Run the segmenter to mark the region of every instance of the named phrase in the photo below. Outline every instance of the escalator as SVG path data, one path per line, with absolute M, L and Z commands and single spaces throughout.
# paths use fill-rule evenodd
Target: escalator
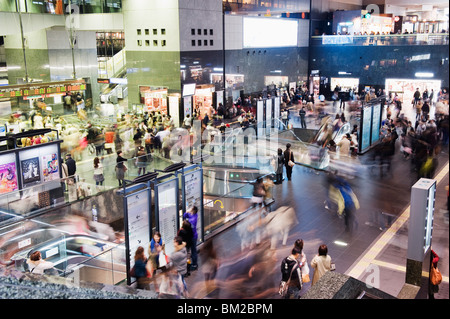
M 92 282 L 107 284 L 115 284 L 125 279 L 126 273 L 125 246 L 121 245 L 87 235 L 63 235 L 20 251 L 13 255 L 11 259 L 15 264 L 15 268 L 25 272 L 29 271 L 26 261 L 33 252 L 40 251 L 42 258 L 54 264 L 54 269 L 45 274 L 58 275 L 62 277 Z

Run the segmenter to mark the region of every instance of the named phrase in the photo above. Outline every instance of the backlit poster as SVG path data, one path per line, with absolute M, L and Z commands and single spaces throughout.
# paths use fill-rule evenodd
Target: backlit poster
M 278 97 L 275 97 L 274 100 L 274 119 L 278 119 L 274 121 L 274 127 L 277 128 L 280 126 L 280 122 L 277 120 L 280 120 L 280 99 L 282 98 Z
M 188 115 L 192 116 L 192 98 L 191 96 L 187 96 L 183 98 L 184 100 L 184 117 L 186 117 Z
M 146 252 L 150 241 L 150 235 L 151 231 L 149 221 L 149 209 L 148 190 L 147 189 L 133 194 L 126 198 L 127 214 L 128 235 L 129 253 L 130 260 L 134 260 L 134 255 L 137 248 L 142 245 Z
M 18 183 L 16 173 L 16 165 L 13 161 L 12 163 L 1 164 L 0 167 L 0 193 L 7 193 L 18 189 Z
M 371 118 L 372 112 L 372 108 L 370 107 L 366 107 L 363 111 L 362 131 L 361 138 L 361 151 L 365 150 L 366 149 L 370 146 L 370 142 L 371 134 L 370 136 L 371 130 L 370 132 L 371 127 L 372 117 Z
M 188 211 L 195 205 L 198 209 L 197 233 L 200 240 L 202 237 L 202 222 L 201 220 L 202 216 L 201 212 L 203 203 L 202 197 L 203 191 L 202 186 L 203 188 L 202 175 L 202 170 L 199 169 L 193 172 L 185 174 L 183 177 L 184 181 L 184 190 L 185 212 Z
M 177 236 L 178 228 L 178 224 L 177 220 L 178 214 L 178 179 L 171 179 L 173 180 L 157 185 L 157 202 L 158 216 L 159 230 L 163 239 L 165 242 L 165 246 L 166 254 L 170 255 L 174 250 L 173 240 Z
M 262 136 L 264 133 L 263 125 L 264 119 L 264 101 L 262 100 L 258 100 L 257 103 L 257 112 L 256 117 L 258 125 L 257 128 L 257 134 L 258 136 Z
M 381 125 L 381 104 L 378 104 L 373 106 L 372 125 L 372 130 L 371 145 L 379 140 L 380 129 Z
M 40 167 L 39 160 L 38 156 L 33 158 L 22 160 L 21 163 L 22 177 L 23 187 L 28 187 L 40 183 L 41 176 L 40 175 Z
M 266 102 L 266 134 L 270 134 L 272 123 L 272 99 L 267 99 Z
M 179 98 L 175 96 L 169 96 L 169 113 L 173 122 L 175 127 L 180 127 L 179 114 Z
M 60 178 L 59 169 L 59 165 L 58 156 L 55 152 L 54 154 L 50 154 L 42 156 L 42 173 L 44 181 L 47 181 L 56 180 Z

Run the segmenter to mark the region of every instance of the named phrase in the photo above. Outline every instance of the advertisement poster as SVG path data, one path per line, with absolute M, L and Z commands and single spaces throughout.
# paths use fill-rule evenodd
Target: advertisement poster
M 18 185 L 16 173 L 16 166 L 14 162 L 13 163 L 1 164 L 0 167 L 0 193 L 7 193 L 18 189 Z
M 45 155 L 42 158 L 43 172 L 42 170 L 43 174 L 44 181 L 49 181 L 59 179 L 60 175 L 59 174 L 59 168 L 58 157 L 56 153 L 53 154 Z
M 23 180 L 23 186 L 26 187 L 34 184 L 38 184 L 40 181 L 40 171 L 39 158 L 37 157 L 36 157 L 24 160 L 21 161 L 22 174 Z

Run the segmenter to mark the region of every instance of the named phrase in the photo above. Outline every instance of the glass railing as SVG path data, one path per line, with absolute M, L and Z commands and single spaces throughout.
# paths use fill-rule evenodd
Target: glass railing
M 417 34 L 396 34 L 374 35 L 333 35 L 311 36 L 311 46 L 334 45 L 359 46 L 365 46 L 369 45 L 376 46 L 384 46 L 397 45 L 401 46 L 418 45 L 449 45 L 449 33 L 419 33 Z

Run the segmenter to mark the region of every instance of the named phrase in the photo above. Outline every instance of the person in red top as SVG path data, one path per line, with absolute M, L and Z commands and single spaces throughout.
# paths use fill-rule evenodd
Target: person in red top
M 439 292 L 439 285 L 434 285 L 430 279 L 429 286 L 429 297 L 430 299 L 434 299 L 434 294 Z M 431 250 L 431 257 L 432 259 L 431 263 L 432 263 L 431 267 L 436 268 L 437 268 L 439 259 L 439 257 L 435 252 L 434 250 Z M 431 271 L 430 273 L 430 278 L 431 276 Z
M 111 154 L 113 153 L 112 148 L 112 146 L 114 142 L 114 135 L 115 135 L 114 131 L 110 130 L 107 130 L 104 135 L 105 141 L 105 145 L 104 147 L 107 152 L 107 154 Z

